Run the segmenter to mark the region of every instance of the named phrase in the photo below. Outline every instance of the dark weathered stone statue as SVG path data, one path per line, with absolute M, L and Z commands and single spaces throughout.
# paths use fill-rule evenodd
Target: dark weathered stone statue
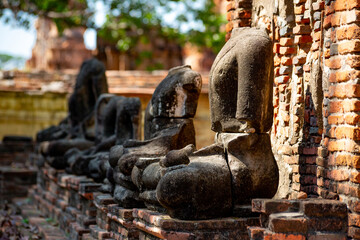
M 61 122 L 59 126 L 53 126 L 38 133 L 37 136 L 37 141 L 42 142 L 41 147 L 41 151 L 50 165 L 56 168 L 64 168 L 67 164 L 63 161 L 63 157 L 66 151 L 74 147 L 80 150 L 88 149 L 93 146 L 94 132 L 94 107 L 97 100 L 102 93 L 107 93 L 108 91 L 104 65 L 95 59 L 84 61 L 76 80 L 74 91 L 69 100 L 69 116 Z
M 249 204 L 252 198 L 270 198 L 276 193 L 278 182 L 278 169 L 271 148 L 270 137 L 268 133 L 272 124 L 273 109 L 272 107 L 273 63 L 272 42 L 264 31 L 252 28 L 234 29 L 231 38 L 225 45 L 216 58 L 211 70 L 209 99 L 210 101 L 212 128 L 217 134 L 214 144 L 192 153 L 192 148 L 188 147 L 178 151 L 169 152 L 160 162 L 164 169 L 158 178 L 160 179 L 156 187 L 156 196 L 161 205 L 166 208 L 170 216 L 182 219 L 204 219 L 231 215 L 238 205 Z
M 158 85 L 146 110 L 144 128 L 144 141 L 129 140 L 120 145 L 114 146 L 110 151 L 109 162 L 112 167 L 108 173 L 108 179 L 115 185 L 114 196 L 115 200 L 121 205 L 125 207 L 135 207 L 142 206 L 143 200 L 148 206 L 159 205 L 156 198 L 155 189 L 160 176 L 160 170 L 162 169 L 159 164 L 160 157 L 164 156 L 170 151 L 174 149 L 181 149 L 190 144 L 195 145 L 195 132 L 192 118 L 195 114 L 202 83 L 200 74 L 193 72 L 189 66 L 183 66 L 170 69 L 168 76 Z
M 108 166 L 108 158 L 110 148 L 117 144 L 121 144 L 130 139 L 137 139 L 139 136 L 139 123 L 141 111 L 141 104 L 139 98 L 129 98 L 121 96 L 117 96 L 110 94 L 102 94 L 96 103 L 95 116 L 95 131 L 96 135 L 95 140 L 95 146 L 85 151 L 80 151 L 76 149 L 69 150 L 65 155 L 68 165 L 68 171 L 78 175 L 88 175 L 94 179 L 100 181 L 105 178 Z

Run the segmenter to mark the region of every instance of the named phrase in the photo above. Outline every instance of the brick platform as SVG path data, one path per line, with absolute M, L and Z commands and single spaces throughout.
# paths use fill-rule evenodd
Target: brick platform
M 36 184 L 36 169 L 31 166 L 35 156 L 34 151 L 34 143 L 30 137 L 14 136 L 6 136 L 0 144 L 0 204 L 5 201 L 11 201 L 11 199 L 18 197 L 26 197 L 28 193 L 28 189 L 33 185 Z
M 319 199 L 289 200 L 254 199 L 252 205 L 238 207 L 235 212 L 238 217 L 232 217 L 208 220 L 188 221 L 174 219 L 165 214 L 145 209 L 125 209 L 118 206 L 110 194 L 98 192 L 100 185 L 92 180 L 84 176 L 76 176 L 46 166 L 39 171 L 37 187 L 31 191 L 31 195 L 42 214 L 52 221 L 56 222 L 67 239 L 82 239 L 86 240 L 103 239 L 144 239 L 148 240 L 161 239 L 187 239 L 247 239 L 251 240 L 300 239 L 322 240 L 329 239 L 347 239 L 348 231 L 348 212 L 347 205 L 339 201 Z
M 90 225 L 96 224 L 96 215 L 97 209 L 93 201 L 94 198 L 93 193 L 101 185 L 84 176 L 78 176 L 67 174 L 63 171 L 56 170 L 49 167 L 44 167 L 39 171 L 38 178 L 38 184 L 36 188 L 32 193 L 32 197 L 38 208 L 46 216 L 59 223 L 59 227 L 69 236 L 69 239 L 82 239 L 82 235 L 90 232 Z
M 250 239 L 247 232 L 247 226 L 259 226 L 259 218 L 255 217 L 243 218 L 237 218 L 233 217 L 208 220 L 192 221 L 188 221 L 173 219 L 167 215 L 145 209 L 134 209 L 133 213 L 135 226 L 140 230 L 140 234 L 139 239 L 207 239 Z
M 275 239 L 292 240 L 296 239 L 327 240 L 343 240 L 347 239 L 347 218 L 348 216 L 346 204 L 338 201 L 319 199 L 291 200 L 293 201 L 285 200 L 254 199 L 252 203 L 254 212 L 259 212 L 261 215 L 261 227 L 249 227 L 249 234 L 252 240 Z

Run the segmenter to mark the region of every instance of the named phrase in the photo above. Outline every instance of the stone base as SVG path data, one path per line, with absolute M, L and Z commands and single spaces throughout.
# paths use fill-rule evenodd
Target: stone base
M 133 223 L 133 209 L 125 209 L 115 204 L 114 200 L 111 195 L 105 194 L 97 193 L 94 201 L 97 208 L 97 215 L 96 220 L 97 226 L 91 226 L 92 232 L 92 236 L 96 239 L 101 239 L 105 237 L 116 239 L 139 239 L 139 231 Z
M 348 212 L 346 204 L 336 201 L 320 199 L 288 200 L 254 199 L 251 207 L 247 205 L 236 206 L 233 217 L 205 220 L 190 221 L 174 219 L 168 215 L 146 209 L 125 209 L 118 206 L 111 195 L 98 192 L 101 185 L 84 176 L 75 176 L 45 166 L 38 173 L 38 186 L 30 191 L 33 199 L 43 216 L 56 223 L 68 239 L 88 240 L 99 239 L 116 240 L 131 239 L 151 240 L 158 239 L 179 240 L 202 239 L 236 239 L 247 240 L 282 239 L 286 240 L 301 239 L 321 240 L 328 239 L 346 240 L 348 234 L 355 234 L 356 229 L 352 228 L 348 229 Z
M 14 198 L 21 197 L 26 197 L 28 194 L 28 189 L 36 183 L 36 177 L 37 171 L 33 168 L 15 168 L 8 166 L 2 166 L 0 169 L 0 203 L 6 200 L 9 201 Z
M 250 239 L 247 230 L 248 226 L 260 226 L 259 218 L 255 217 L 241 218 L 234 217 L 206 220 L 189 221 L 173 219 L 167 215 L 145 209 L 134 209 L 133 212 L 134 219 L 133 223 L 140 231 L 139 239 L 201 239 Z
M 252 240 L 276 239 L 291 240 L 297 239 L 302 240 L 308 239 L 313 240 L 346 240 L 348 227 L 347 224 L 348 213 L 346 204 L 338 201 L 319 199 L 291 200 L 254 199 L 252 202 L 252 211 L 260 213 L 261 227 L 249 227 L 249 233 Z
M 69 239 L 82 239 L 82 236 L 91 232 L 90 225 L 94 225 L 98 223 L 96 221 L 97 209 L 93 201 L 94 197 L 93 194 L 101 185 L 84 176 L 78 176 L 67 174 L 62 170 L 56 170 L 47 166 L 38 171 L 38 182 L 37 187 L 30 191 L 30 195 L 34 202 L 42 213 L 45 216 L 58 224 L 59 228 L 65 232 Z

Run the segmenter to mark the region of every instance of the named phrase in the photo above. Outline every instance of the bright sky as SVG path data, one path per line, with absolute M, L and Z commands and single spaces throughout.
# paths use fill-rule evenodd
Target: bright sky
M 22 27 L 15 26 L 12 24 L 6 24 L 0 21 L 0 53 L 4 53 L 12 55 L 17 56 L 23 57 L 27 59 L 31 57 L 31 51 L 35 43 L 36 39 L 36 31 L 34 25 L 36 18 L 33 18 L 32 17 L 29 30 Z M 85 44 L 88 49 L 96 49 L 96 31 L 93 29 L 89 29 L 84 33 L 84 38 Z M 97 10 L 95 14 L 95 21 L 96 25 L 101 26 L 105 21 L 105 10 L 101 1 L 97 1 L 95 6 Z
M 31 19 L 30 28 L 28 29 L 21 27 L 16 26 L 12 24 L 4 24 L 3 21 L 0 21 L 0 53 L 4 53 L 29 59 L 31 56 L 31 51 L 35 43 L 36 39 L 36 31 L 34 25 L 36 19 L 35 17 Z M 105 22 L 105 18 L 106 8 L 101 1 L 96 1 L 95 4 L 96 13 L 95 14 L 95 25 L 100 26 Z M 96 49 L 96 31 L 93 29 L 87 29 L 84 35 L 85 46 L 89 49 Z M 174 22 L 176 16 L 171 13 L 164 13 L 162 14 L 166 22 Z M 190 22 L 186 28 L 196 28 L 197 24 L 195 20 L 194 22 Z M 178 11 L 184 11 L 185 9 L 180 5 L 174 5 L 173 8 L 178 8 Z M 200 1 L 196 4 L 200 6 L 204 2 Z M 185 27 L 182 31 L 186 31 Z
M 27 30 L 9 24 L 5 24 L 0 20 L 0 53 L 6 53 L 11 55 L 20 56 L 27 58 L 31 58 L 31 50 L 35 42 L 36 38 L 36 31 L 33 25 L 33 23 L 31 28 Z

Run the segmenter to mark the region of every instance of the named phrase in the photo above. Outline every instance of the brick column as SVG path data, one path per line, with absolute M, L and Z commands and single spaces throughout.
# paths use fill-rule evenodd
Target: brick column
M 227 31 L 226 40 L 230 39 L 232 29 L 234 28 L 245 27 L 250 27 L 251 23 L 251 15 L 252 1 L 250 0 L 227 0 L 228 2 L 226 9 L 227 11 L 227 18 L 228 22 L 226 25 L 226 33 Z
M 325 101 L 329 102 L 327 109 L 329 115 L 327 119 L 326 132 L 326 137 L 330 137 L 327 144 L 329 155 L 328 160 L 324 165 L 322 170 L 319 174 L 322 180 L 322 190 L 331 195 L 337 194 L 340 200 L 347 203 L 350 211 L 349 218 L 349 236 L 353 238 L 360 238 L 360 175 L 359 171 L 360 167 L 360 130 L 359 125 L 360 99 L 360 89 L 359 80 L 360 72 L 357 70 L 360 66 L 360 28 L 358 25 L 360 21 L 360 1 L 354 0 L 337 0 L 327 2 L 325 9 L 326 16 L 324 20 L 325 38 L 325 68 L 329 74 L 328 80 L 330 85 L 328 95 Z

